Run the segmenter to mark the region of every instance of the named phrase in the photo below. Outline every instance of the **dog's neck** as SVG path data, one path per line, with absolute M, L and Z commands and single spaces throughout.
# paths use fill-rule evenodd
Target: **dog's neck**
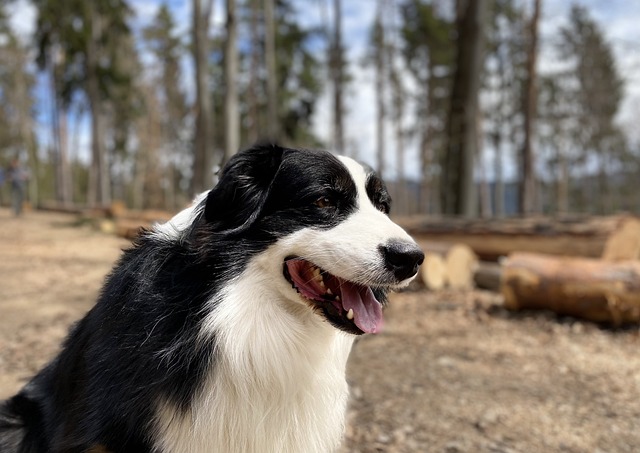
M 234 279 L 217 298 L 212 311 L 203 325 L 202 335 L 215 337 L 216 359 L 206 383 L 194 401 L 188 414 L 180 413 L 168 403 L 163 403 L 158 427 L 159 441 L 164 451 L 215 451 L 257 453 L 332 452 L 339 446 L 343 430 L 348 388 L 345 378 L 346 363 L 354 337 L 338 331 L 306 307 L 298 307 L 282 297 L 282 288 L 258 261 L 253 261 L 239 278 Z

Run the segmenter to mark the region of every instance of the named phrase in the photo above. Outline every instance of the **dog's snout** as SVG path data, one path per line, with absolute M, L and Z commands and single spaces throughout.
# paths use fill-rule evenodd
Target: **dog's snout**
M 424 254 L 420 248 L 414 243 L 406 241 L 400 241 L 396 240 L 388 243 L 380 247 L 381 251 L 386 267 L 393 272 L 395 277 L 400 281 L 404 280 L 413 276 L 417 273 L 419 267 L 422 263 L 424 259 Z

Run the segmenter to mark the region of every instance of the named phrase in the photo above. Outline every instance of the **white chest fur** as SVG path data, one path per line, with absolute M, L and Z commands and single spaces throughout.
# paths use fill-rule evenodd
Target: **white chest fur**
M 156 429 L 156 444 L 161 452 L 190 453 L 328 453 L 336 450 L 342 438 L 348 391 L 345 375 L 346 363 L 354 337 L 336 330 L 307 307 L 283 301 L 272 279 L 255 261 L 242 276 L 232 282 L 205 323 L 202 334 L 215 333 L 217 351 L 215 366 L 188 413 L 181 413 L 169 403 L 160 401 Z

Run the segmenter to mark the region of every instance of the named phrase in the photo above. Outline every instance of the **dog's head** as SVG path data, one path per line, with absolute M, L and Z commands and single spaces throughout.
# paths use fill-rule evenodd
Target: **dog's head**
M 423 259 L 423 253 L 405 231 L 389 219 L 390 197 L 382 180 L 370 169 L 349 158 L 335 156 L 325 151 L 297 150 L 268 145 L 252 148 L 233 157 L 223 171 L 219 182 L 207 196 L 203 218 L 214 232 L 242 242 L 263 244 L 264 251 L 259 258 L 271 280 L 269 284 L 276 288 L 288 302 L 314 310 L 337 328 L 350 333 L 379 332 L 382 321 L 382 307 L 387 291 L 406 286 L 415 275 Z

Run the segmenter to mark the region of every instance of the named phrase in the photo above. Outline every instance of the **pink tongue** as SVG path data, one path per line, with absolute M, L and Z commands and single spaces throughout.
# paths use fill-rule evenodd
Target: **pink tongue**
M 370 288 L 343 281 L 341 287 L 342 305 L 346 311 L 353 310 L 354 314 L 354 322 L 364 333 L 377 333 L 381 331 L 383 322 L 382 309 L 381 304 L 377 301 Z

